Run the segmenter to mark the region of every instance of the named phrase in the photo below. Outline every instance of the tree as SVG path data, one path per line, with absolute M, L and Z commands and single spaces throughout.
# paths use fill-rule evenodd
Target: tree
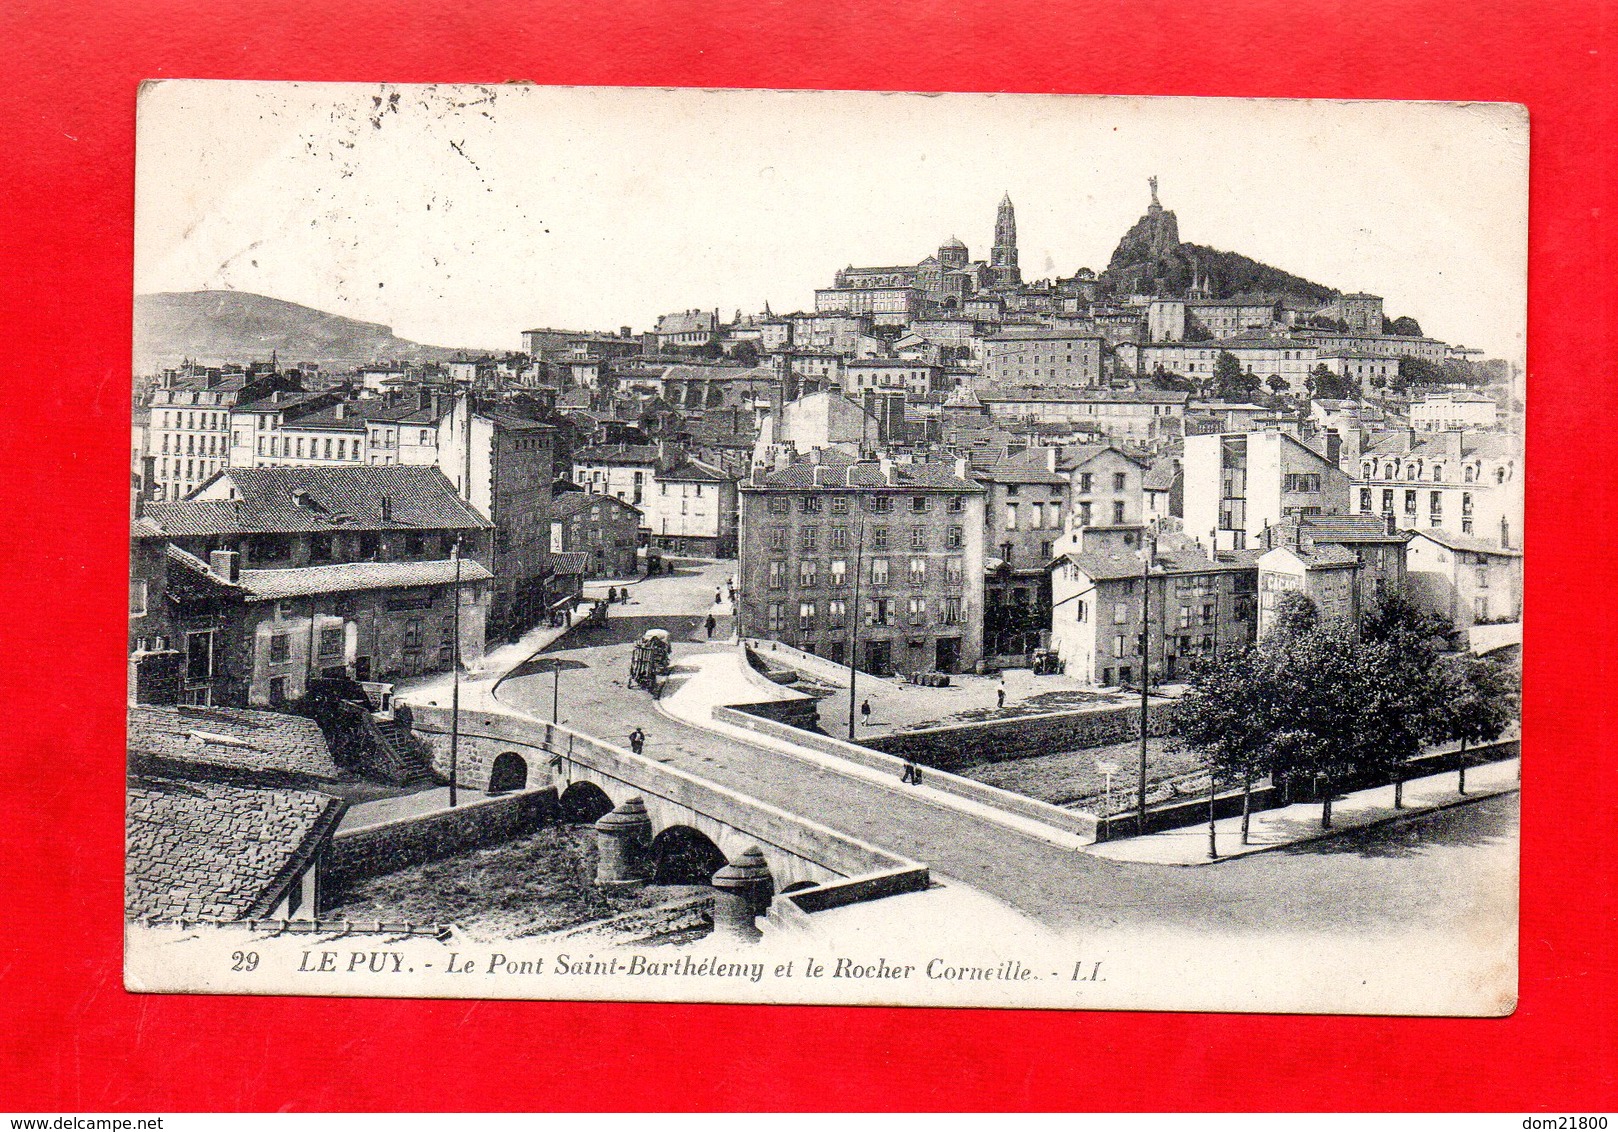
M 1276 602 L 1271 633 L 1281 638 L 1297 638 L 1314 631 L 1319 626 L 1319 610 L 1312 598 L 1300 591 L 1291 591 L 1281 595 Z
M 1216 357 L 1212 381 L 1213 393 L 1217 398 L 1228 401 L 1238 401 L 1252 396 L 1261 388 L 1259 380 L 1256 376 L 1243 370 L 1238 359 L 1228 351 L 1221 350 Z
M 1402 393 L 1411 386 L 1430 385 L 1440 385 L 1446 383 L 1447 378 L 1441 367 L 1418 357 L 1404 357 L 1399 360 L 1397 380 L 1391 388 L 1391 392 Z
M 1409 316 L 1401 316 L 1389 322 L 1384 318 L 1385 327 L 1384 333 L 1400 336 L 1411 337 L 1423 337 L 1423 331 L 1417 320 Z
M 1288 382 L 1279 375 L 1272 375 L 1268 380 L 1267 384 L 1273 395 L 1279 397 L 1287 392 L 1290 388 Z
M 1211 781 L 1220 775 L 1243 782 L 1242 844 L 1248 844 L 1253 781 L 1271 772 L 1272 738 L 1278 722 L 1275 672 L 1270 655 L 1254 647 L 1208 662 L 1193 673 L 1190 690 L 1175 704 L 1173 717 L 1174 741 L 1180 749 L 1194 750 L 1209 760 Z
M 1319 363 L 1312 369 L 1307 380 L 1308 387 L 1313 397 L 1324 399 L 1354 399 L 1359 392 L 1350 378 L 1333 373 L 1324 363 Z
M 1458 793 L 1465 795 L 1466 750 L 1468 744 L 1496 741 L 1516 717 L 1520 701 L 1520 688 L 1516 670 L 1503 664 L 1464 653 L 1447 658 L 1439 668 L 1441 696 L 1432 737 L 1440 741 L 1459 740 Z
M 750 340 L 744 340 L 737 343 L 731 352 L 732 357 L 746 365 L 753 366 L 758 365 L 759 353 L 756 343 Z
M 1197 389 L 1196 382 L 1182 374 L 1167 369 L 1159 362 L 1154 368 L 1151 378 L 1154 388 L 1173 391 L 1182 391 L 1195 393 Z

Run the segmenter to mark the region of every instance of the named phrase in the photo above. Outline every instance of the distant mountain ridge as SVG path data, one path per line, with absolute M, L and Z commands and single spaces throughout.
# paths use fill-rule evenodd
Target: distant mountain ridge
M 273 351 L 283 363 L 318 362 L 325 368 L 345 368 L 378 361 L 427 362 L 451 360 L 458 355 L 476 356 L 486 351 L 425 345 L 397 337 L 387 325 L 365 322 L 255 293 L 224 290 L 138 294 L 134 302 L 134 365 L 137 373 L 150 373 L 191 359 L 203 364 L 239 363 L 269 359 Z

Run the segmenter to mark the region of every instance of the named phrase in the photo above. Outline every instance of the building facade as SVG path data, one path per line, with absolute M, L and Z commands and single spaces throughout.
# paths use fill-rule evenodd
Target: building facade
M 984 560 L 984 488 L 970 477 L 964 459 L 953 463 L 857 462 L 830 452 L 819 462 L 805 459 L 774 471 L 757 471 L 741 488 L 741 527 L 739 615 L 742 635 L 774 639 L 874 674 L 971 671 L 982 659 Z
M 1184 530 L 1210 551 L 1238 550 L 1258 546 L 1261 533 L 1290 516 L 1344 515 L 1350 511 L 1349 477 L 1333 462 L 1293 436 L 1279 430 L 1186 436 L 1183 445 Z

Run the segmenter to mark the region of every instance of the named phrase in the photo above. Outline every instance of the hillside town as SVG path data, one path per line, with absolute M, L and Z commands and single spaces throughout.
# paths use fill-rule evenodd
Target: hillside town
M 334 847 L 429 816 L 551 789 L 555 814 L 594 825 L 548 852 L 585 854 L 613 902 L 581 891 L 577 918 L 487 929 L 520 933 L 647 914 L 622 894 L 640 881 L 669 886 L 664 940 L 812 915 L 818 874 L 787 910 L 785 865 L 745 860 L 714 834 L 664 836 L 651 786 L 620 795 L 601 775 L 564 775 L 554 734 L 508 760 L 461 718 L 505 704 L 600 743 L 603 760 L 659 760 L 958 877 L 921 846 L 965 845 L 952 827 L 885 838 L 861 813 L 959 779 L 977 806 L 1040 821 L 1115 861 L 1162 862 L 1176 831 L 1196 827 L 1196 859 L 1242 853 L 1270 807 L 1325 803 L 1325 825 L 1422 795 L 1418 782 L 1467 782 L 1467 749 L 1511 739 L 1512 721 L 1418 728 L 1359 754 L 1297 756 L 1278 741 L 1234 743 L 1234 723 L 1212 725 L 1218 682 L 1283 638 L 1421 657 L 1407 692 L 1455 657 L 1510 670 L 1522 635 L 1524 373 L 1513 363 L 1435 336 L 1376 294 L 1333 290 L 1238 255 L 1185 242 L 1152 177 L 1144 212 L 1103 269 L 1026 279 L 1010 195 L 982 217 L 986 251 L 949 234 L 912 264 L 834 267 L 800 309 L 671 310 L 643 329 L 513 328 L 520 350 L 440 361 L 199 357 L 137 377 L 132 442 L 129 656 L 132 920 L 321 919 L 350 879 L 346 919 L 463 925 L 474 913 L 381 892 L 388 876 L 411 868 L 415 893 L 442 883 L 443 856 L 409 849 L 384 866 Z M 760 773 L 746 728 L 853 761 L 846 811 Z M 905 737 L 950 727 L 995 727 L 995 755 L 954 758 Z M 499 844 L 539 827 L 507 808 L 455 844 Z M 220 837 L 252 840 L 255 857 L 219 888 Z M 1008 896 L 985 879 L 985 890 L 1041 922 L 1070 926 L 1077 914 Z M 1474 792 L 1493 781 L 1496 754 L 1474 762 Z M 1053 740 L 1030 716 L 1075 729 Z

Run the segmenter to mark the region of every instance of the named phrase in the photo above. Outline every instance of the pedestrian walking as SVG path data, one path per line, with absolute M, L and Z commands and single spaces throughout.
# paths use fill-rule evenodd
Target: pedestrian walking
M 638 726 L 629 734 L 629 742 L 633 753 L 637 755 L 641 754 L 644 746 L 646 737 L 643 731 Z
M 868 698 L 862 702 L 860 709 L 863 724 L 869 725 L 871 712 L 871 707 Z
M 1003 682 L 997 689 L 997 708 L 1002 708 L 1005 706 L 1006 692 Z
M 706 619 L 705 625 L 707 637 L 710 641 L 713 637 L 717 623 L 716 619 L 711 612 Z
M 607 600 L 609 604 L 617 601 L 617 590 L 613 587 L 609 586 L 607 593 Z
M 716 588 L 714 600 L 714 604 L 718 605 L 722 603 L 723 596 L 721 590 Z

